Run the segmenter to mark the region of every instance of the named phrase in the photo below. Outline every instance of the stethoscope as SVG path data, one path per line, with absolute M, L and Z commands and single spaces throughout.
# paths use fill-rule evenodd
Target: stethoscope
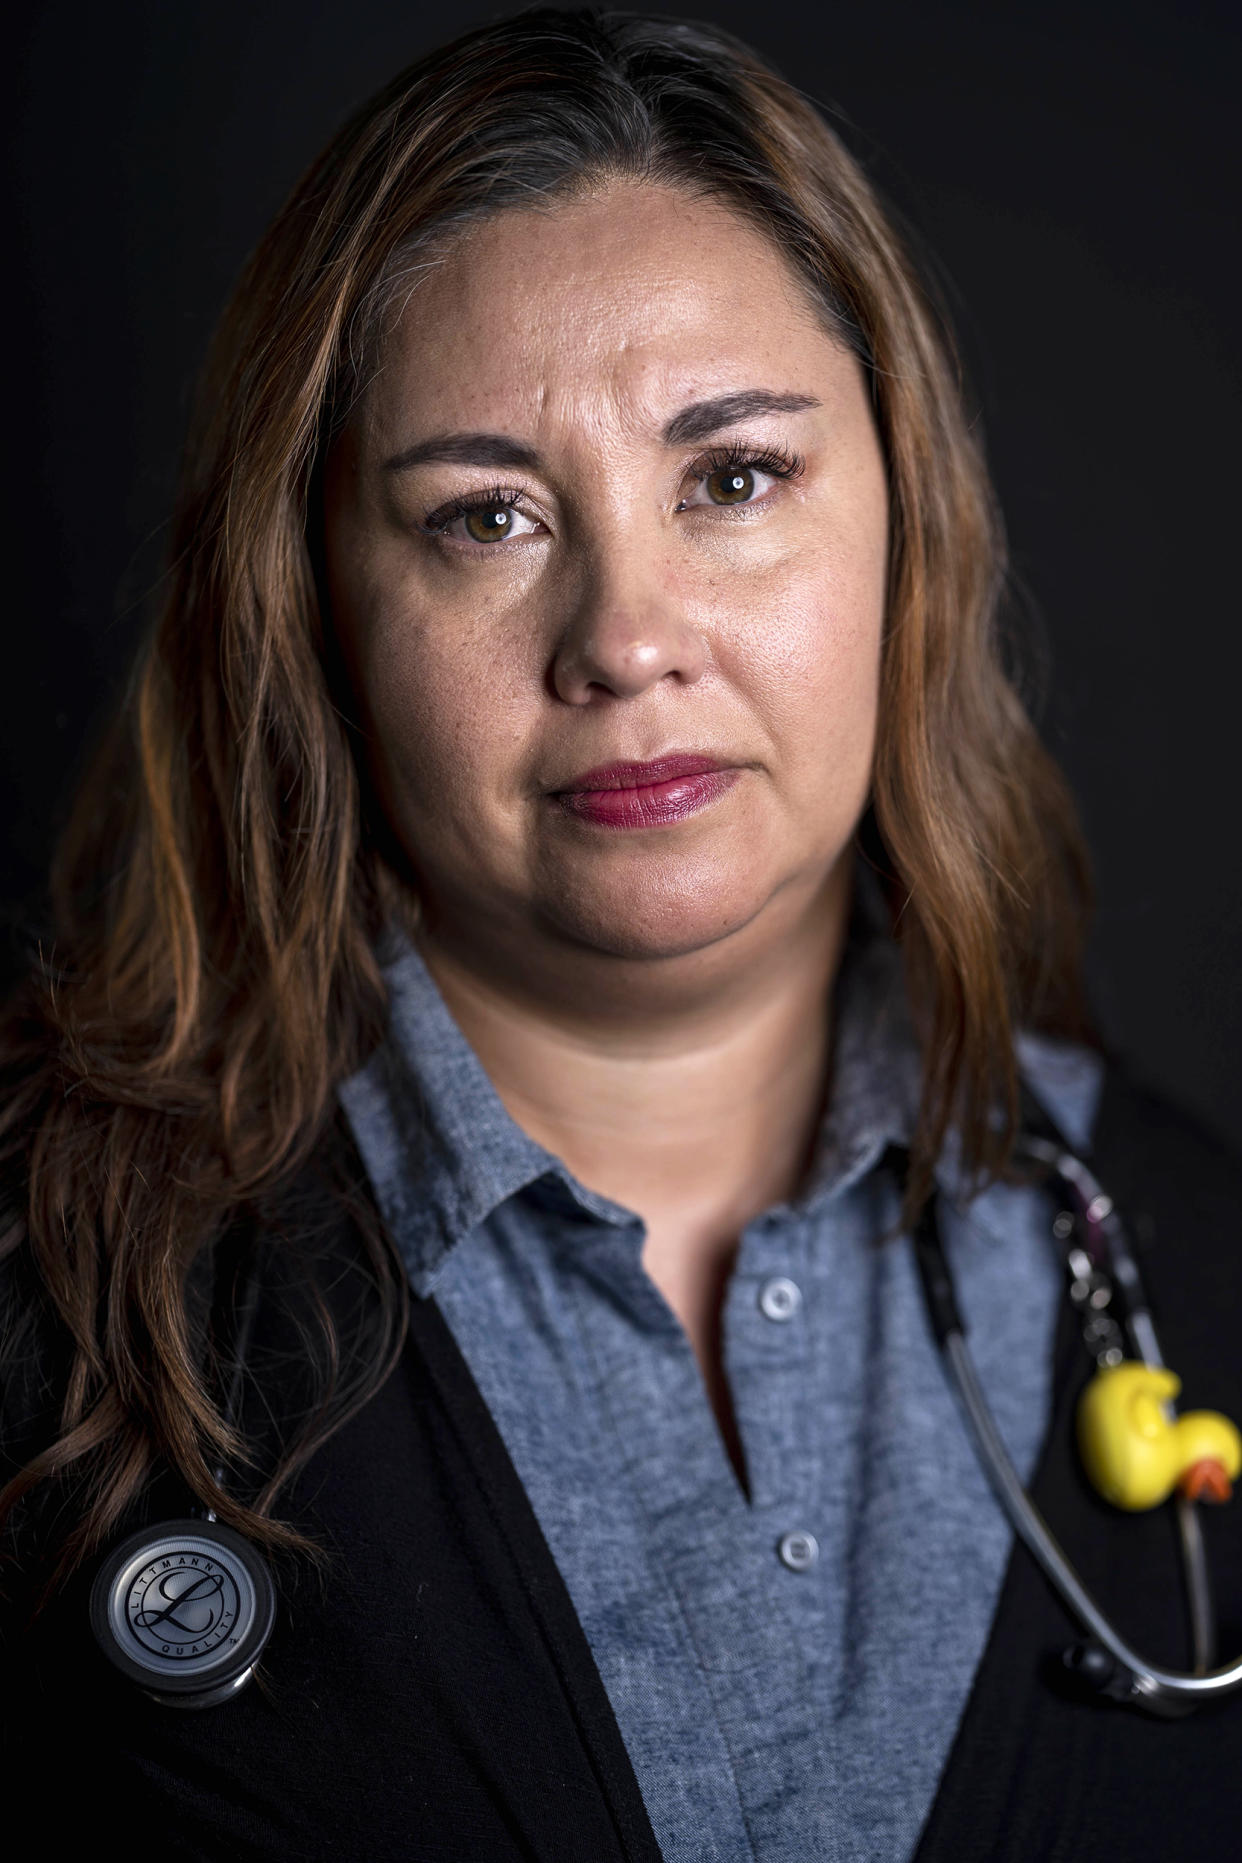
M 1135 1255 L 1117 1207 L 1024 1084 L 1022 1089 L 1023 1127 L 1016 1151 L 1037 1167 L 1061 1203 L 1051 1229 L 1068 1273 L 1068 1298 L 1081 1319 L 1083 1341 L 1097 1368 L 1077 1404 L 1079 1450 L 1089 1478 L 1106 1499 L 1136 1512 L 1173 1495 L 1191 1627 L 1193 1670 L 1178 1672 L 1146 1662 L 1115 1629 L 1087 1588 L 1022 1485 L 983 1394 L 971 1356 L 940 1231 L 937 1195 L 928 1200 L 912 1236 L 929 1322 L 985 1472 L 1013 1526 L 1086 1636 L 1063 1653 L 1064 1665 L 1091 1693 L 1165 1717 L 1176 1717 L 1242 1687 L 1242 1657 L 1214 1669 L 1215 1623 L 1211 1587 L 1196 1504 L 1199 1499 L 1226 1499 L 1242 1462 L 1242 1438 L 1227 1418 L 1205 1411 L 1177 1420 L 1169 1399 L 1180 1386 L 1166 1370 Z M 1209 1454 L 1184 1470 L 1180 1489 L 1172 1478 L 1176 1467 L 1150 1468 L 1181 1423 Z M 898 1175 L 904 1175 L 905 1154 L 897 1155 Z
M 1097 1367 L 1078 1404 L 1079 1445 L 1089 1476 L 1105 1497 L 1131 1509 L 1156 1504 L 1174 1485 L 1157 1471 L 1152 1488 L 1151 1462 L 1168 1432 L 1195 1423 L 1212 1455 L 1193 1462 L 1174 1498 L 1191 1620 L 1194 1668 L 1173 1672 L 1146 1662 L 1111 1625 L 1027 1494 L 990 1413 L 971 1358 L 940 1230 L 937 1192 L 928 1201 L 911 1237 L 931 1328 L 981 1462 L 1017 1535 L 1027 1546 L 1085 1635 L 1062 1660 L 1089 1691 L 1170 1718 L 1242 1687 L 1242 1658 L 1212 1669 L 1215 1639 L 1212 1597 L 1195 1498 L 1223 1498 L 1242 1461 L 1242 1441 L 1231 1423 L 1211 1412 L 1176 1420 L 1169 1398 L 1177 1382 L 1166 1372 L 1133 1250 L 1115 1205 L 1024 1086 L 1023 1129 L 1017 1148 L 1057 1193 L 1060 1205 L 1052 1227 L 1069 1275 L 1068 1297 L 1081 1318 L 1084 1342 Z M 275 1588 L 265 1560 L 247 1541 L 206 1511 L 134 1532 L 103 1559 L 92 1585 L 90 1615 L 95 1637 L 108 1659 L 159 1704 L 186 1709 L 215 1706 L 236 1696 L 250 1682 L 275 1622 Z M 232 1381 L 222 1410 L 227 1423 L 236 1421 L 245 1355 L 254 1312 L 256 1278 L 252 1267 L 244 1283 L 234 1328 Z M 908 1156 L 894 1146 L 889 1161 L 903 1179 Z

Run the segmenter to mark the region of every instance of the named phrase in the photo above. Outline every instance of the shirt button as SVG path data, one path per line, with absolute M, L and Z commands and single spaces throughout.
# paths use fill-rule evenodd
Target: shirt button
M 761 1311 L 770 1321 L 784 1322 L 792 1318 L 801 1304 L 802 1296 L 799 1287 L 791 1280 L 785 1277 L 775 1277 L 765 1282 L 759 1291 L 758 1302 Z
M 811 1533 L 803 1531 L 793 1531 L 782 1536 L 777 1547 L 778 1555 L 787 1568 L 796 1572 L 806 1571 L 816 1562 L 819 1552 L 818 1542 Z

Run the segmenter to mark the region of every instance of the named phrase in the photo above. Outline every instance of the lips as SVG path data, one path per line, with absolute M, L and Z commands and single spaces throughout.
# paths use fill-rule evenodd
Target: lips
M 637 788 L 656 785 L 679 778 L 709 774 L 727 767 L 720 759 L 702 754 L 673 752 L 648 762 L 619 762 L 592 769 L 575 778 L 558 793 L 563 794 Z
M 674 752 L 647 762 L 619 762 L 590 769 L 553 794 L 557 805 L 577 818 L 604 828 L 628 829 L 665 826 L 704 808 L 729 789 L 741 774 L 741 769 L 705 754 Z

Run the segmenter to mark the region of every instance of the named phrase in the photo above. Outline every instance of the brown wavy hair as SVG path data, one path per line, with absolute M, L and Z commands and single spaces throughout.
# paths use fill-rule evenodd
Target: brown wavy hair
M 210 351 L 176 514 L 166 595 L 123 706 L 81 792 L 53 868 L 54 941 L 34 965 L 3 1020 L 3 1148 L 14 1311 L 37 1311 L 54 1342 L 56 1423 L 0 1496 L 6 1516 L 36 1490 L 56 1496 L 63 1572 L 107 1540 L 157 1471 L 172 1469 L 201 1503 L 269 1547 L 293 1537 L 271 1512 L 285 1477 L 389 1372 L 403 1333 L 405 1278 L 375 1222 L 361 1225 L 376 1299 L 366 1335 L 340 1340 L 322 1306 L 305 1325 L 305 1361 L 316 1370 L 302 1428 L 259 1493 L 225 1491 L 216 1471 L 246 1448 L 222 1412 L 190 1289 L 230 1225 L 270 1208 L 335 1128 L 334 1089 L 378 1040 L 385 1008 L 375 942 L 403 892 L 365 793 L 316 569 L 322 458 L 379 355 L 391 306 L 416 290 L 419 267 L 486 216 L 634 176 L 723 201 L 763 230 L 797 269 L 832 332 L 866 369 L 888 470 L 893 535 L 877 761 L 862 845 L 887 878 L 924 1047 L 926 1076 L 913 1164 L 916 1199 L 952 1121 L 977 1174 L 1003 1172 L 1013 1139 L 1015 1025 L 1082 1037 L 1081 950 L 1089 887 L 1072 804 L 1006 673 L 996 623 L 1004 570 L 1000 525 L 943 326 L 868 181 L 814 104 L 726 31 L 661 16 L 535 7 L 469 32 L 408 68 L 344 127 L 295 188 L 248 263 Z

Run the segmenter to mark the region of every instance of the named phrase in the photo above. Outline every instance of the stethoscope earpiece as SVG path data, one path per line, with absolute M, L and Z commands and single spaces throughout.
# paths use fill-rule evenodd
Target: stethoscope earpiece
M 102 1562 L 91 1589 L 90 1623 L 102 1651 L 119 1670 L 162 1705 L 198 1709 L 229 1700 L 246 1685 L 270 1635 L 275 1615 L 275 1590 L 267 1566 L 256 1551 L 239 1533 L 215 1520 L 180 1519 L 141 1529 L 116 1547 Z

